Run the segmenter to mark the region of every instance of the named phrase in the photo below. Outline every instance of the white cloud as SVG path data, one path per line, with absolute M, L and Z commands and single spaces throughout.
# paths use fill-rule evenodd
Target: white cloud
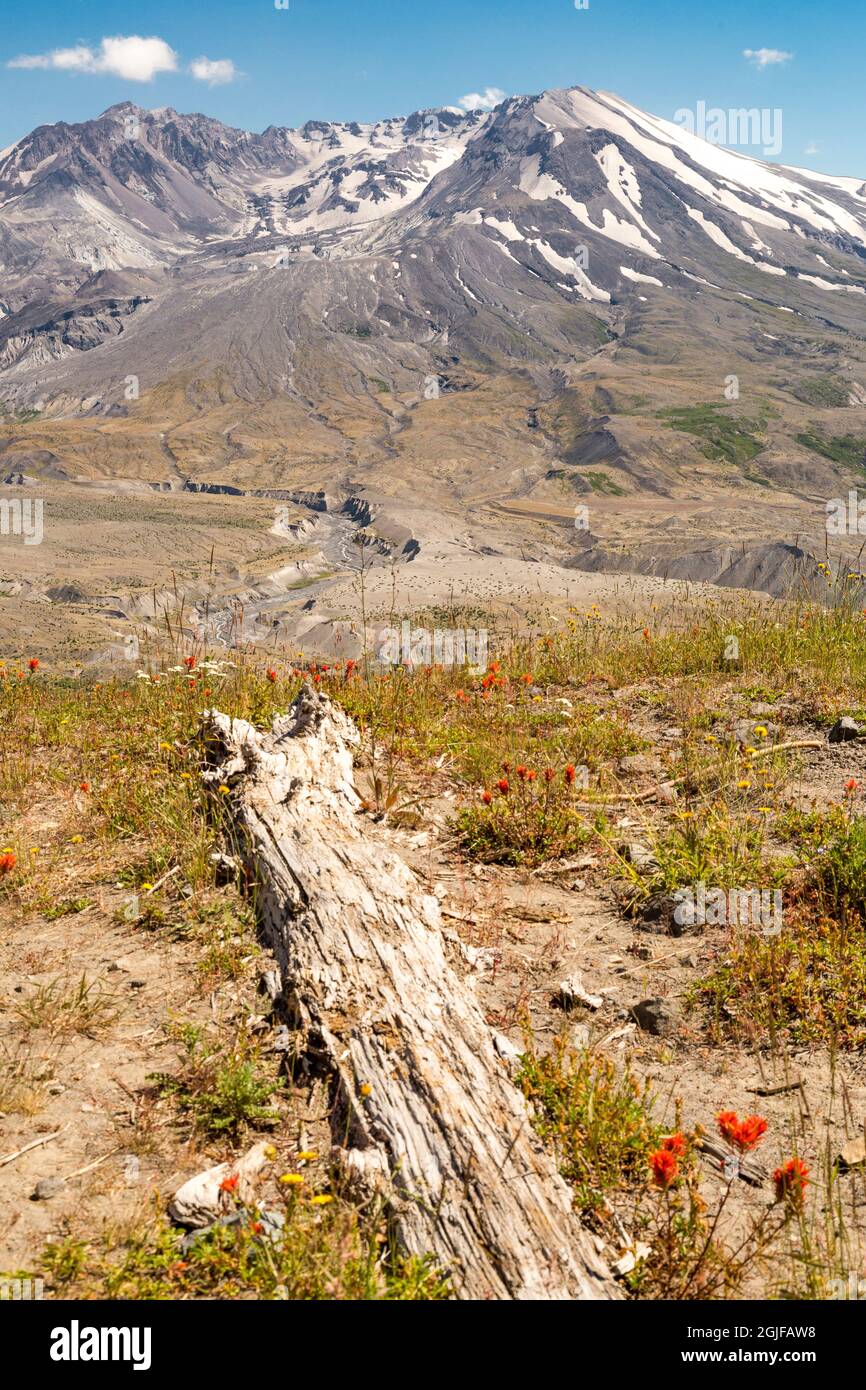
M 804 154 L 808 156 L 813 156 L 820 153 L 820 145 L 815 141 L 810 141 L 804 149 Z
M 149 82 L 159 73 L 176 71 L 178 64 L 177 53 L 159 37 L 117 36 L 102 38 L 98 51 L 81 44 L 40 55 L 23 55 L 10 61 L 6 66 L 13 68 L 54 70 L 114 76 L 130 81 Z
M 458 105 L 466 112 L 480 109 L 491 110 L 506 98 L 506 92 L 496 87 L 489 86 L 481 93 L 475 92 L 464 95 L 459 101 Z
M 193 61 L 190 65 L 190 72 L 195 79 L 207 83 L 211 86 L 223 85 L 232 82 L 240 75 L 233 61 L 229 59 L 212 60 L 203 56 Z
M 743 51 L 743 56 L 757 67 L 763 69 L 768 66 L 784 64 L 793 58 L 793 54 L 783 50 L 768 48 L 748 49 Z

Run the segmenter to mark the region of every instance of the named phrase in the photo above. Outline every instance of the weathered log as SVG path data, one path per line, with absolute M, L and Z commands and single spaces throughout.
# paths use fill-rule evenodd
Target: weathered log
M 364 815 L 353 781 L 353 749 L 360 737 L 349 717 L 307 684 L 287 715 L 276 717 L 269 735 L 212 710 L 205 717 L 210 783 L 229 785 L 230 807 L 248 865 L 255 875 L 261 922 L 280 965 L 286 996 L 311 1049 L 334 1079 L 335 1108 L 332 1123 L 336 1157 L 348 1177 L 384 1194 L 398 1243 L 410 1254 L 429 1254 L 450 1274 L 456 1295 L 465 1299 L 593 1299 L 617 1297 L 617 1288 L 592 1239 L 573 1214 L 570 1191 L 534 1132 L 525 1100 L 511 1080 L 468 981 L 449 961 L 438 903 Z

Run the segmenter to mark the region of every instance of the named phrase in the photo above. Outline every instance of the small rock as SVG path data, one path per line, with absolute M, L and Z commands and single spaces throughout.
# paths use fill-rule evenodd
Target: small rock
M 866 1160 L 866 1139 L 862 1136 L 847 1143 L 840 1152 L 838 1161 L 841 1169 L 845 1170 L 863 1164 Z
M 259 982 L 259 988 L 272 1002 L 276 1002 L 280 997 L 282 990 L 281 976 L 279 970 L 273 969 L 262 973 Z
M 49 1200 L 62 1193 L 66 1185 L 65 1180 L 60 1177 L 50 1177 L 39 1180 L 31 1196 L 31 1200 L 36 1201 Z
M 499 1032 L 493 1030 L 493 1042 L 496 1052 L 505 1064 L 507 1069 L 510 1073 L 516 1070 L 520 1060 L 521 1052 L 506 1036 Z
M 845 716 L 838 720 L 828 733 L 828 743 L 833 744 L 856 740 L 861 736 L 861 728 L 851 717 Z
M 662 767 L 661 760 L 652 754 L 638 753 L 622 758 L 619 763 L 619 770 L 624 773 L 639 774 L 651 774 L 660 772 Z
M 677 801 L 678 795 L 675 785 L 672 783 L 664 783 L 659 785 L 658 790 L 658 799 L 662 804 L 671 805 Z
M 666 1037 L 676 1033 L 679 1020 L 676 1007 L 667 1000 L 660 998 L 651 998 L 639 1002 L 631 1007 L 631 1015 L 642 1030 L 655 1036 Z
M 641 873 L 646 874 L 652 874 L 660 868 L 659 862 L 653 853 L 646 847 L 636 842 L 620 845 L 619 851 L 627 861 Z
M 744 719 L 736 722 L 733 728 L 733 734 L 736 741 L 741 747 L 760 747 L 769 745 L 777 741 L 779 733 L 779 727 L 775 723 L 760 720 Z M 755 732 L 759 729 L 765 731 L 761 733 Z
M 236 881 L 240 873 L 242 866 L 239 860 L 232 856 L 219 852 L 212 852 L 209 858 L 214 867 L 216 881 L 223 884 Z
M 578 879 L 571 883 L 569 886 L 570 891 L 575 892 L 581 892 L 585 890 L 586 886 L 586 879 Z
M 611 1267 L 614 1275 L 620 1278 L 632 1272 L 639 1262 L 647 1258 L 651 1252 L 651 1246 L 639 1241 L 634 1246 L 627 1249 L 624 1253 Z
M 277 1030 L 274 1040 L 271 1045 L 271 1051 L 279 1053 L 287 1053 L 292 1051 L 294 1046 L 294 1041 L 290 1031 L 287 1027 L 283 1026 Z
M 568 1010 L 578 1004 L 594 1010 L 600 1009 L 605 1002 L 602 996 L 590 994 L 585 989 L 580 975 L 575 975 L 564 980 L 559 985 L 553 1001 L 561 1007 Z
M 533 685 L 528 688 L 528 693 L 530 697 L 543 697 L 545 692 L 542 688 L 536 685 Z

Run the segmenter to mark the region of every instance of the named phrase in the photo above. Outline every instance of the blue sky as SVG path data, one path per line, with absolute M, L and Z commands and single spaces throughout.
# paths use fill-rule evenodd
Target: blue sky
M 207 113 L 234 125 L 259 130 L 270 124 L 298 125 L 311 118 L 362 121 L 460 101 L 461 97 L 493 88 L 512 95 L 577 84 L 613 91 L 655 114 L 671 118 L 676 110 L 704 101 L 710 106 L 782 108 L 784 124 L 783 162 L 866 177 L 864 56 L 866 52 L 865 0 L 771 0 L 722 0 L 591 0 L 584 11 L 569 0 L 292 0 L 284 11 L 269 0 L 66 0 L 61 5 L 0 0 L 0 149 L 43 122 L 86 120 L 119 100 Z M 156 38 L 162 43 L 139 51 L 102 48 L 103 38 Z M 38 60 L 38 65 L 8 66 L 23 57 Z M 158 68 L 150 81 L 133 80 L 153 67 Z M 49 55 L 72 49 L 78 51 L 61 59 Z

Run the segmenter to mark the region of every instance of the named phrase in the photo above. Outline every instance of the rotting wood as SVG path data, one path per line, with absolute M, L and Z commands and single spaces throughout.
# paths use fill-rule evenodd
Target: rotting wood
M 342 711 L 308 683 L 269 734 L 213 710 L 203 717 L 211 786 L 225 785 L 242 852 L 255 876 L 261 921 L 280 965 L 287 1000 L 317 1062 L 324 1063 L 334 1082 L 334 1156 L 349 1181 L 384 1195 L 400 1247 L 412 1255 L 429 1254 L 450 1274 L 456 1296 L 466 1299 L 602 1299 L 620 1296 L 596 1243 L 573 1214 L 571 1192 L 533 1130 L 527 1103 L 508 1075 L 469 982 L 448 959 L 460 946 L 442 927 L 439 903 L 364 817 L 353 781 L 353 749 L 360 740 L 355 726 Z

